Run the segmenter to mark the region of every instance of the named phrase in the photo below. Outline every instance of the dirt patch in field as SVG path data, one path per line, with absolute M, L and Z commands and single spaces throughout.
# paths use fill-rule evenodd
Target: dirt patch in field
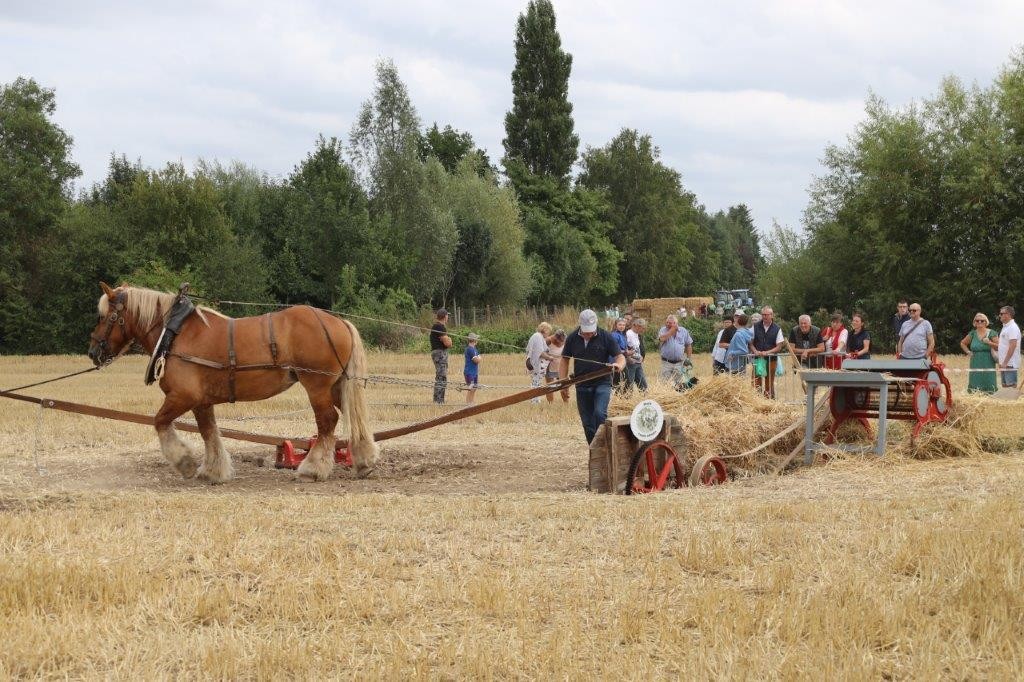
M 154 447 L 111 452 L 81 447 L 74 453 L 39 453 L 39 469 L 32 457 L 6 460 L 4 472 L 8 478 L 22 481 L 42 496 L 32 504 L 53 505 L 73 492 L 178 491 L 193 489 L 293 493 L 299 490 L 313 494 L 339 494 L 361 492 L 456 495 L 488 493 L 547 492 L 582 490 L 586 485 L 586 452 L 581 444 L 565 443 L 551 452 L 534 438 L 535 450 L 525 446 L 496 447 L 471 443 L 443 443 L 436 445 L 382 445 L 376 471 L 369 479 L 357 479 L 352 470 L 337 464 L 329 481 L 317 483 L 298 482 L 293 471 L 275 468 L 275 449 L 259 446 L 232 449 L 235 479 L 221 486 L 183 479 Z M 24 508 L 24 502 L 10 497 L 10 504 Z M 0 498 L 0 511 L 6 510 L 8 498 Z

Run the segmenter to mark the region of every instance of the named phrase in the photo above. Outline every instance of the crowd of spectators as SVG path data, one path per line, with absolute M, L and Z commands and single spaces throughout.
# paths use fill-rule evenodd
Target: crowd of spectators
M 577 406 L 588 443 L 606 416 L 612 389 L 647 391 L 648 385 L 644 372 L 646 320 L 628 314 L 615 318 L 611 330 L 598 329 L 598 314 L 589 309 L 580 312 L 579 326 L 568 334 L 544 321 L 538 325 L 526 348 L 526 366 L 533 388 L 568 377 L 571 365 L 578 376 L 611 364 L 614 368 L 610 379 L 606 374 L 576 385 Z M 845 359 L 871 360 L 872 340 L 863 313 L 854 312 L 847 328 L 845 315 L 836 311 L 824 329 L 815 326 L 810 315 L 802 314 L 787 336 L 775 321 L 772 307 L 766 306 L 749 316 L 743 311 L 724 316 L 711 348 L 713 374 L 744 375 L 752 365 L 753 384 L 767 396 L 775 398 L 775 379 L 782 367 L 780 357 L 788 354 L 797 366 L 808 369 L 841 369 Z M 969 391 L 995 393 L 997 386 L 1017 387 L 1021 358 L 1021 332 L 1014 319 L 1014 307 L 1006 305 L 999 309 L 1000 331 L 991 330 L 989 318 L 981 311 L 974 316 L 972 329 L 960 342 L 961 350 L 970 357 Z M 676 314 L 668 315 L 657 334 L 661 377 L 683 391 L 698 381 L 692 376 L 694 340 L 688 329 L 679 322 L 690 314 L 683 308 Z M 890 324 L 897 339 L 896 354 L 899 359 L 934 358 L 936 336 L 919 303 L 900 300 Z M 435 367 L 434 402 L 443 404 L 447 382 L 448 349 L 453 345 L 447 331 L 448 312 L 439 308 L 430 334 L 431 356 Z M 467 386 L 467 403 L 472 404 L 479 379 L 480 354 L 476 347 L 479 337 L 473 332 L 467 336 L 464 376 Z M 713 308 L 704 304 L 692 313 L 696 317 L 707 317 Z M 561 390 L 562 401 L 569 401 L 568 390 Z
M 754 364 L 753 383 L 769 397 L 775 397 L 774 379 L 779 373 L 778 358 L 789 354 L 802 368 L 840 370 L 847 359 L 871 360 L 872 341 L 863 313 L 857 312 L 852 315 L 847 328 L 845 315 L 838 312 L 831 315 L 829 325 L 822 329 L 814 326 L 809 315 L 801 315 L 786 339 L 776 323 L 772 309 L 766 305 L 758 316 L 741 314 L 725 318 L 712 346 L 712 368 L 714 373 L 744 374 L 750 364 Z M 968 391 L 995 392 L 998 384 L 1007 387 L 1017 387 L 1021 350 L 1021 332 L 1014 320 L 1013 306 L 1004 306 L 1000 309 L 1001 331 L 990 330 L 988 317 L 982 312 L 974 316 L 974 329 L 961 340 L 961 350 L 971 357 Z M 900 359 L 929 359 L 935 357 L 935 334 L 931 323 L 923 317 L 921 304 L 900 300 L 891 323 L 896 342 L 896 356 Z

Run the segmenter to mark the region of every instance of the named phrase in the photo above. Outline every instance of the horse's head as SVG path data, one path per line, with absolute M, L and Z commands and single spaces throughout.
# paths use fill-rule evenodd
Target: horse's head
M 92 341 L 89 347 L 88 355 L 97 366 L 110 362 L 130 343 L 134 340 L 134 325 L 130 324 L 126 317 L 127 307 L 127 287 L 120 287 L 113 289 L 101 281 L 100 285 L 104 293 L 99 299 L 98 308 L 98 322 L 90 336 Z

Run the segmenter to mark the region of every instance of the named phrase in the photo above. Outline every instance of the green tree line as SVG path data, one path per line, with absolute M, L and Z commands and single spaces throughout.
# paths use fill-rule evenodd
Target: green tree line
M 893 108 L 874 95 L 867 99 L 864 119 L 843 145 L 828 146 L 824 158 L 824 173 L 813 183 L 805 218 L 805 234 L 777 226 L 765 241 L 766 263 L 758 280 L 761 295 L 776 303 L 777 311 L 789 318 L 821 309 L 865 312 L 883 338 L 893 343 L 888 326 L 898 297 L 921 302 L 925 317 L 933 323 L 940 350 L 952 351 L 970 328 L 973 314 L 980 310 L 994 320 L 1001 304 L 1021 305 L 1024 286 L 1024 50 L 1018 50 L 990 86 L 966 86 L 954 77 L 945 78 L 933 98 L 902 108 Z
M 443 124 L 424 125 L 393 62 L 378 62 L 372 88 L 347 134 L 321 134 L 286 178 L 277 179 L 243 162 L 199 161 L 191 170 L 176 162 L 149 168 L 123 154 L 111 153 L 107 176 L 89 189 L 73 189 L 82 172 L 73 159 L 73 139 L 53 121 L 58 94 L 27 76 L 0 86 L 0 353 L 80 352 L 94 320 L 99 280 L 173 290 L 184 280 L 196 291 L 218 300 L 308 303 L 332 310 L 409 319 L 422 307 L 504 305 L 528 303 L 593 305 L 639 297 L 709 294 L 716 286 L 750 286 L 761 265 L 760 247 L 749 210 L 743 203 L 711 215 L 684 186 L 679 172 L 664 165 L 652 137 L 626 127 L 603 147 L 579 149 L 568 88 L 573 58 L 562 49 L 551 2 L 533 0 L 516 21 L 513 104 L 505 119 L 504 155 L 499 169 L 468 133 Z M 224 306 L 229 314 L 250 314 L 252 309 Z

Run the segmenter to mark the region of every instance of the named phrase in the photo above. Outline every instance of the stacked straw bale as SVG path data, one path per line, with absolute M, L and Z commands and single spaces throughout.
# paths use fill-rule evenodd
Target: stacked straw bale
M 681 297 L 646 299 L 637 299 L 632 302 L 632 308 L 635 316 L 645 318 L 649 324 L 659 324 L 670 314 L 675 314 L 681 307 L 685 307 L 691 313 L 699 308 L 702 303 L 710 305 L 714 303 L 713 297 Z

